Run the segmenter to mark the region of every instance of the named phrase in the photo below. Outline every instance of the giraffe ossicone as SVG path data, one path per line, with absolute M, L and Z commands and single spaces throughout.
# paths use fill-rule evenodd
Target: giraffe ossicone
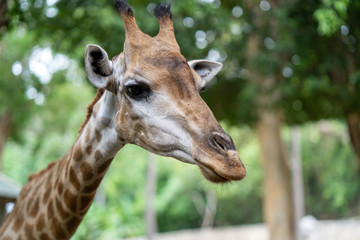
M 230 136 L 224 132 L 209 108 L 200 96 L 199 91 L 204 89 L 215 75 L 220 71 L 222 64 L 206 60 L 198 60 L 188 61 L 181 55 L 179 46 L 175 38 L 170 6 L 162 4 L 156 6 L 154 13 L 159 22 L 160 28 L 158 36 L 151 37 L 140 30 L 136 23 L 133 12 L 125 0 L 114 0 L 115 6 L 123 21 L 126 35 L 123 52 L 110 60 L 105 50 L 96 45 L 88 45 L 85 54 L 85 66 L 87 75 L 91 83 L 99 89 L 95 98 L 88 108 L 87 117 L 74 144 L 64 156 L 39 173 L 31 176 L 21 191 L 13 211 L 6 218 L 0 229 L 0 240 L 17 239 L 68 239 L 73 235 L 91 204 L 101 181 L 117 152 L 126 144 L 135 144 L 158 155 L 169 156 L 181 161 L 197 165 L 207 180 L 217 183 L 239 180 L 245 177 L 245 168 L 241 161 Z

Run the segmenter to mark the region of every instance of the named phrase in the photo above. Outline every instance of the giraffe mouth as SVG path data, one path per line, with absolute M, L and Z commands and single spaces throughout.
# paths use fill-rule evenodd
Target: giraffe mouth
M 213 157 L 209 158 L 203 156 L 203 158 L 196 158 L 195 161 L 199 167 L 204 177 L 208 180 L 214 183 L 226 183 L 226 182 L 242 180 L 246 175 L 246 171 L 245 167 L 238 156 L 238 152 L 231 150 L 226 153 L 226 158 Z
M 231 180 L 224 177 L 219 174 L 214 170 L 209 167 L 202 165 L 198 165 L 204 177 L 208 180 L 214 183 L 226 183 L 231 181 Z

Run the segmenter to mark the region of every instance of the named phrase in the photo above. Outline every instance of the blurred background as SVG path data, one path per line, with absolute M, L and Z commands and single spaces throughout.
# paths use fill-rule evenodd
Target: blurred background
M 209 184 L 202 176 L 198 168 L 172 159 L 152 155 L 136 146 L 128 145 L 118 153 L 98 191 L 95 201 L 72 239 L 119 239 L 145 235 L 150 239 L 166 235 L 156 234 L 187 229 L 202 229 L 209 237 L 197 235 L 196 239 L 211 239 L 217 229 L 240 229 L 244 226 L 254 227 L 256 235 L 221 235 L 223 239 L 317 239 L 310 234 L 326 224 L 358 223 L 356 236 L 336 239 L 360 239 L 360 189 L 360 1 L 349 0 L 171 0 L 175 33 L 183 55 L 189 60 L 205 58 L 223 63 L 224 67 L 210 88 L 202 95 L 226 131 L 232 136 L 247 170 L 247 177 L 240 182 L 223 185 Z M 1 206 L 11 211 L 11 204 L 5 204 L 15 197 L 19 187 L 26 182 L 28 175 L 44 168 L 51 162 L 64 155 L 76 139 L 78 130 L 85 117 L 87 105 L 93 100 L 96 90 L 87 80 L 84 69 L 84 50 L 88 43 L 98 44 L 106 50 L 111 58 L 122 51 L 125 34 L 122 21 L 115 11 L 111 0 L 0 0 L 0 168 L 3 193 Z M 129 0 L 140 28 L 153 37 L 158 31 L 158 24 L 152 12 L 157 1 Z M 333 230 L 327 239 L 338 236 L 346 225 L 331 225 Z M 166 239 L 179 239 L 172 236 Z

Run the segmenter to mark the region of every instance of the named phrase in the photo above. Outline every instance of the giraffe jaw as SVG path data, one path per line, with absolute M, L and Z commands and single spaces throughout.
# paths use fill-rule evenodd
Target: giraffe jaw
M 168 152 L 158 152 L 154 153 L 157 154 L 174 158 L 185 163 L 197 165 L 200 169 L 203 176 L 209 181 L 215 183 L 226 183 L 232 181 L 237 181 L 242 179 L 246 176 L 246 171 L 244 166 L 240 159 L 238 154 L 236 150 L 230 150 L 224 154 L 225 156 L 221 155 L 209 156 L 207 153 L 200 151 L 194 154 L 188 152 L 183 150 L 173 150 Z
M 182 162 L 197 165 L 200 169 L 202 174 L 205 178 L 211 182 L 216 183 L 225 183 L 236 180 L 240 180 L 244 178 L 245 176 L 245 169 L 243 165 L 240 166 L 240 171 L 236 171 L 238 172 L 230 176 L 226 176 L 228 175 L 220 172 L 223 172 L 219 170 L 215 170 L 214 167 L 211 167 L 202 163 L 203 161 L 198 160 L 197 158 L 193 158 L 191 155 L 186 152 L 179 150 L 175 150 L 173 151 L 165 153 L 161 153 L 157 152 L 155 153 L 161 155 L 165 156 L 172 157 Z
M 211 157 L 204 155 L 200 157 L 195 160 L 201 171 L 204 177 L 208 180 L 214 183 L 224 183 L 232 181 L 237 181 L 243 179 L 246 175 L 246 171 L 244 166 L 239 157 L 238 153 L 234 150 L 229 150 L 223 155 L 216 155 Z
M 205 166 L 200 166 L 199 164 L 199 167 L 204 177 L 211 182 L 216 183 L 226 183 L 231 181 L 231 180 L 224 177 L 223 177 L 210 168 Z

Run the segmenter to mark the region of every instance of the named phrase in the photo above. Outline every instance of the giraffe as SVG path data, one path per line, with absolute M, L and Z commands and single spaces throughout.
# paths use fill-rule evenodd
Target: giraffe
M 90 206 L 99 185 L 117 152 L 126 144 L 135 144 L 158 155 L 169 156 L 184 162 L 197 165 L 206 179 L 215 183 L 223 183 L 244 178 L 246 174 L 245 168 L 241 161 L 230 136 L 224 132 L 209 108 L 199 95 L 199 91 L 205 88 L 212 78 L 220 71 L 223 64 L 206 60 L 195 60 L 187 62 L 180 52 L 180 48 L 175 38 L 170 5 L 158 4 L 154 11 L 160 26 L 159 34 L 152 38 L 140 30 L 136 23 L 133 12 L 125 0 L 114 0 L 115 6 L 124 24 L 125 30 L 125 39 L 123 52 L 109 60 L 107 53 L 98 45 L 87 45 L 85 53 L 85 68 L 89 80 L 98 90 L 96 97 L 88 107 L 86 120 L 81 127 L 75 143 L 64 156 L 37 174 L 31 175 L 21 191 L 13 209 L 0 228 L 0 240 L 25 239 L 69 239 L 74 233 Z

